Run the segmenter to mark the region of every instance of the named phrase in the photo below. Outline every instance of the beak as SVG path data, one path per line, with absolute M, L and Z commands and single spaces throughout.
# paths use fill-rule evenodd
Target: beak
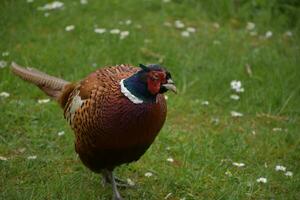
M 164 87 L 169 90 L 170 90 L 176 94 L 177 94 L 177 89 L 175 85 L 174 84 L 173 80 L 172 79 L 168 79 L 167 83 L 162 85 Z

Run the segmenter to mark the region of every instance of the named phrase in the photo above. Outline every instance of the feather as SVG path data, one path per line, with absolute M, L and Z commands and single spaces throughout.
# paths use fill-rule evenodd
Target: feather
M 139 67 L 146 72 L 150 72 L 149 71 L 148 67 L 142 64 L 139 64 Z
M 24 80 L 34 84 L 36 85 L 42 90 L 49 96 L 57 100 L 61 94 L 63 89 L 69 82 L 66 81 L 62 79 L 52 76 L 49 75 L 45 73 L 32 68 L 25 68 L 20 66 L 13 62 L 11 68 L 13 73 L 15 74 Z

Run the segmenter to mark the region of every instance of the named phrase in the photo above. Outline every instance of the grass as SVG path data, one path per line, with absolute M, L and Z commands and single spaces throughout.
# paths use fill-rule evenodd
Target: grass
M 300 8 L 293 4 L 286 5 L 279 1 L 253 1 L 236 5 L 230 1 L 223 3 L 219 1 L 174 0 L 169 3 L 163 3 L 159 0 L 137 0 L 123 1 L 115 0 L 91 1 L 86 5 L 81 5 L 78 1 L 64 0 L 65 10 L 49 11 L 50 15 L 46 18 L 43 11 L 37 11 L 37 7 L 44 5 L 47 1 L 36 1 L 32 3 L 14 0 L 3 0 L 0 7 L 0 52 L 9 51 L 9 56 L 0 58 L 8 62 L 15 61 L 21 64 L 35 67 L 48 73 L 74 81 L 79 80 L 98 67 L 123 63 L 155 63 L 162 62 L 171 72 L 180 92 L 177 96 L 168 93 L 168 119 L 158 138 L 144 156 L 138 162 L 116 169 L 120 177 L 128 177 L 140 186 L 135 189 L 120 190 L 125 199 L 162 199 L 170 193 L 169 199 L 300 199 L 300 125 L 299 120 L 300 108 L 299 15 L 295 14 Z M 9 98 L 0 97 L 0 156 L 8 158 L 7 162 L 0 159 L 0 199 L 111 199 L 111 188 L 102 188 L 100 175 L 92 173 L 83 166 L 74 152 L 73 133 L 63 118 L 61 109 L 52 101 L 46 104 L 38 104 L 36 100 L 46 98 L 38 89 L 13 76 L 8 67 L 0 69 L 0 92 L 5 91 L 11 94 Z M 173 27 L 167 27 L 162 24 L 167 21 L 173 23 L 178 18 L 188 26 L 195 27 L 197 31 L 187 38 L 181 37 L 181 31 Z M 95 25 L 109 29 L 116 28 L 130 31 L 130 35 L 121 41 L 118 36 L 107 33 L 101 35 L 94 32 Z M 233 93 L 230 87 L 231 80 L 241 80 L 245 92 L 240 94 L 240 101 L 231 100 L 229 96 Z M 248 21 L 255 21 L 257 36 L 251 36 L 245 28 Z M 285 176 L 283 172 L 277 172 L 274 167 L 279 164 L 286 166 L 288 170 L 294 172 L 292 177 Z M 238 111 L 245 115 L 240 118 L 232 118 L 229 111 Z M 246 167 L 238 168 L 233 166 L 231 162 L 244 162 Z M 265 185 L 256 182 L 258 177 L 266 177 L 268 181 Z M 65 27 L 71 24 L 75 25 L 75 31 L 66 32 Z M 269 29 L 273 34 L 271 38 L 265 40 L 264 35 Z M 132 25 L 121 25 L 118 21 L 132 20 Z M 251 67 L 252 76 L 244 69 L 247 64 Z M 284 34 L 289 29 L 294 35 L 290 38 Z M 37 155 L 37 159 L 28 161 L 27 156 Z M 153 176 L 148 178 L 143 175 L 147 172 L 153 172 Z M 57 136 L 58 131 L 66 131 L 65 136 Z M 170 157 L 175 158 L 173 164 L 165 160 Z M 200 104 L 205 100 L 210 101 L 208 106 Z M 283 131 L 273 131 L 280 127 Z M 221 28 L 215 27 L 217 22 Z M 283 8 L 288 8 L 280 13 Z

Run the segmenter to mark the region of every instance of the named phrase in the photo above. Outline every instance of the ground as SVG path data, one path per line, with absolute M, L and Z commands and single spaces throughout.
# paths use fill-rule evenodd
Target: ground
M 73 133 L 64 119 L 62 111 L 54 100 L 44 103 L 39 100 L 48 98 L 37 88 L 24 82 L 10 73 L 9 64 L 13 61 L 26 66 L 30 66 L 70 81 L 79 80 L 99 67 L 123 63 L 138 64 L 160 63 L 169 69 L 179 91 L 177 95 L 168 94 L 168 117 L 164 127 L 152 146 L 138 162 L 118 168 L 116 172 L 119 176 L 128 178 L 139 186 L 134 189 L 122 189 L 121 194 L 127 199 L 270 199 L 300 199 L 300 118 L 299 6 L 291 0 L 286 4 L 281 1 L 226 1 L 167 0 L 107 0 L 99 1 L 88 0 L 86 5 L 83 1 L 63 0 L 63 7 L 52 10 L 41 9 L 48 1 L 5 0 L 0 2 L 0 58 L 1 62 L 0 75 L 0 193 L 0 199 L 111 199 L 111 188 L 102 187 L 100 176 L 91 172 L 83 166 L 74 152 Z

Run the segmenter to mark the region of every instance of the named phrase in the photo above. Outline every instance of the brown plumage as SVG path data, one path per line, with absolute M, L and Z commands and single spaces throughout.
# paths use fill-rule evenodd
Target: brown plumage
M 14 73 L 23 79 L 32 83 L 36 85 L 48 95 L 57 100 L 61 93 L 64 87 L 70 83 L 62 79 L 51 76 L 45 73 L 44 73 L 32 68 L 29 68 L 25 69 L 19 66 L 15 63 L 12 63 L 12 72 Z
M 64 110 L 64 116 L 68 121 L 75 133 L 75 149 L 84 165 L 96 173 L 102 173 L 105 179 L 113 184 L 114 199 L 122 199 L 116 187 L 116 183 L 112 172 L 116 166 L 138 160 L 142 156 L 152 143 L 165 122 L 167 110 L 165 99 L 162 94 L 169 89 L 175 91 L 175 87 L 171 79 L 169 72 L 157 65 L 152 65 L 148 67 L 141 65 L 141 69 L 126 65 L 121 65 L 99 69 L 89 75 L 81 81 L 76 83 L 71 83 L 44 73 L 34 69 L 25 69 L 13 63 L 12 68 L 13 72 L 25 80 L 33 83 L 43 90 L 46 94 L 57 100 Z

